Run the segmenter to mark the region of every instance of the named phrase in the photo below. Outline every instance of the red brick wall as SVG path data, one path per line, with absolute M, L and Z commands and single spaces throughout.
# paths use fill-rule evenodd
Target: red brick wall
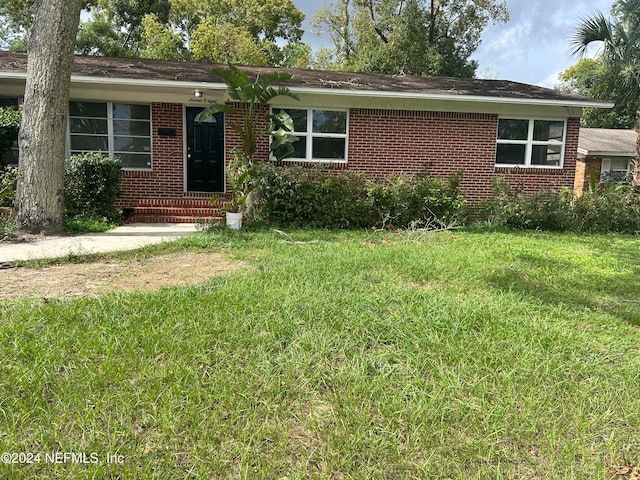
M 492 178 L 499 176 L 513 185 L 522 186 L 526 193 L 532 193 L 541 189 L 573 188 L 574 183 L 579 125 L 579 118 L 570 118 L 567 123 L 567 141 L 565 147 L 564 167 L 560 169 L 522 168 L 503 168 L 495 166 L 495 158 L 498 116 L 493 114 L 437 112 L 396 111 L 369 109 L 351 109 L 349 120 L 349 141 L 348 162 L 346 166 L 337 165 L 333 168 L 344 168 L 365 173 L 374 178 L 381 178 L 394 173 L 413 174 L 426 171 L 433 175 L 447 177 L 461 169 L 464 171 L 461 187 L 467 199 L 472 202 L 489 197 L 492 192 Z
M 497 115 L 464 113 L 398 111 L 367 109 L 352 109 L 349 118 L 349 134 L 348 169 L 364 172 L 374 178 L 382 178 L 393 173 L 412 174 L 426 171 L 437 176 L 448 176 L 464 168 L 462 186 L 469 199 L 484 197 L 488 194 L 494 169 L 497 129 Z
M 600 181 L 602 165 L 602 157 L 596 157 L 590 156 L 585 158 L 581 158 L 577 160 L 574 193 L 577 195 L 581 195 L 587 188 L 588 190 L 591 181 L 590 177 L 593 170 L 596 180 L 599 184 Z
M 446 177 L 463 168 L 464 174 L 461 187 L 469 202 L 485 198 L 492 193 L 492 177 L 501 176 L 513 185 L 523 186 L 525 192 L 564 187 L 574 188 L 579 120 L 571 117 L 567 125 L 567 137 L 563 169 L 511 168 L 494 167 L 498 118 L 496 114 L 399 111 L 375 109 L 351 109 L 349 116 L 348 164 L 332 164 L 334 170 L 347 169 L 362 172 L 377 180 L 393 173 L 413 174 L 426 171 L 434 175 Z M 122 182 L 123 192 L 120 201 L 120 206 L 134 206 L 137 198 L 183 198 L 183 105 L 156 102 L 152 106 L 153 134 L 153 170 L 149 172 L 126 171 Z M 241 123 L 242 104 L 236 104 L 237 113 L 225 116 L 225 147 L 229 161 L 232 148 L 241 146 L 240 137 L 230 126 L 231 122 Z M 268 139 L 264 138 L 259 145 L 254 159 L 261 160 L 268 158 Z M 176 129 L 176 137 L 159 137 L 156 130 L 163 127 Z
M 243 126 L 243 122 L 242 115 L 246 108 L 246 104 L 235 102 L 230 104 L 235 109 L 235 113 L 231 115 L 225 115 L 225 138 L 226 160 L 227 164 L 231 156 L 231 152 L 234 147 L 242 149 L 242 144 L 240 136 L 235 130 L 231 128 L 231 124 L 234 123 Z M 269 139 L 265 137 L 258 145 L 256 152 L 254 156 L 254 160 L 259 161 L 267 160 L 269 156 Z M 263 116 L 268 112 L 268 108 L 257 106 L 261 118 L 256 127 L 257 132 L 263 132 L 267 126 Z

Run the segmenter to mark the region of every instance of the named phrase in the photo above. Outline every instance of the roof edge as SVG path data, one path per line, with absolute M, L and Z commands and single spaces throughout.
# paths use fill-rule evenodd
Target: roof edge
M 602 108 L 613 108 L 615 103 L 603 101 L 561 100 L 547 100 L 524 98 L 511 98 L 475 95 L 437 94 L 425 94 L 414 92 L 395 92 L 376 90 L 360 90 L 342 89 L 336 88 L 328 89 L 313 87 L 299 87 L 291 86 L 291 90 L 296 93 L 325 95 L 329 92 L 334 95 L 347 96 L 378 97 L 405 99 L 439 100 L 474 103 L 515 104 L 520 104 L 544 106 L 554 106 Z M 205 88 L 217 90 L 226 90 L 226 85 L 222 83 L 162 80 L 134 79 L 106 78 L 71 75 L 71 81 L 77 83 L 88 83 L 130 86 L 151 86 L 180 89 L 189 88 Z M 26 73 L 0 72 L 0 78 L 5 78 L 26 80 Z
M 611 157 L 635 157 L 636 153 L 631 151 L 627 152 L 621 151 L 592 151 L 582 148 L 578 148 L 577 152 L 585 156 Z
M 547 106 L 588 107 L 595 108 L 613 108 L 615 104 L 611 102 L 593 100 L 593 102 L 589 101 L 574 100 L 568 101 L 513 98 L 473 95 L 437 94 L 425 94 L 410 92 L 393 92 L 377 90 L 358 90 L 356 95 L 368 97 L 385 97 L 390 98 L 448 100 L 476 103 L 499 103 L 536 105 Z M 336 95 L 348 96 L 349 95 L 354 95 L 355 90 L 312 88 L 314 87 L 289 87 L 293 92 L 298 93 L 325 94 L 331 92 Z
M 220 90 L 226 90 L 226 84 L 220 83 L 189 81 L 155 80 L 141 79 L 127 79 L 106 77 L 104 78 L 98 77 L 71 75 L 71 83 L 87 83 L 117 85 L 146 86 L 166 87 L 179 89 L 200 88 L 206 88 Z M 6 72 L 0 72 L 0 78 L 16 79 L 21 80 L 26 80 L 26 73 Z

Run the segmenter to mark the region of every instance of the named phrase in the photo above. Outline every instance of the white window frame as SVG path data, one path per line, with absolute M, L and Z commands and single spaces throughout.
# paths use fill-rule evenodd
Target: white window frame
M 549 169 L 562 169 L 564 165 L 567 129 L 567 118 L 561 118 L 523 117 L 513 116 L 502 116 L 498 118 L 498 126 L 496 138 L 496 144 L 525 145 L 525 164 L 515 164 L 497 163 L 497 145 L 494 163 L 495 168 L 526 168 Z M 500 120 L 526 120 L 529 122 L 528 127 L 528 135 L 526 140 L 515 140 L 501 139 L 498 137 L 499 133 L 499 124 Z M 537 141 L 533 140 L 535 121 L 563 122 L 563 135 L 561 143 L 555 140 L 545 141 Z M 559 165 L 540 165 L 531 163 L 532 160 L 533 146 L 546 146 L 560 146 L 560 160 Z
M 150 148 L 149 152 L 150 160 L 150 164 L 147 168 L 122 167 L 122 170 L 129 171 L 149 171 L 153 170 L 154 157 L 153 152 L 153 130 L 152 113 L 153 105 L 146 103 L 118 102 L 110 102 L 90 100 L 75 100 L 70 100 L 70 102 L 107 104 L 107 137 L 108 151 L 104 152 L 97 152 L 107 154 L 110 158 L 114 158 L 119 153 L 126 153 L 124 152 L 115 152 L 115 137 L 113 123 L 114 123 L 113 108 L 113 104 L 136 105 L 143 105 L 149 107 L 149 136 L 128 135 L 128 137 L 137 138 L 149 138 L 150 142 Z M 71 142 L 70 121 L 67 124 L 67 134 L 66 143 L 67 157 L 71 155 Z M 74 136 L 96 136 L 91 134 L 73 133 Z M 73 118 L 89 118 L 104 119 L 104 117 L 79 117 L 73 116 Z M 95 152 L 92 150 L 84 150 L 81 152 Z M 132 119 L 135 121 L 147 121 L 140 119 Z M 103 133 L 99 136 L 105 136 Z M 124 120 L 122 119 L 114 119 L 117 120 Z
M 271 109 L 272 114 L 277 113 L 281 110 L 306 110 L 307 114 L 307 131 L 295 131 L 291 133 L 298 137 L 304 137 L 307 139 L 306 146 L 306 158 L 288 157 L 282 160 L 287 162 L 326 163 L 331 163 L 344 164 L 348 163 L 349 125 L 349 109 L 333 108 L 311 107 L 296 106 L 278 107 L 273 106 Z M 313 132 L 313 111 L 346 112 L 345 133 L 317 133 Z M 344 159 L 319 158 L 313 158 L 313 138 L 336 138 L 345 140 Z M 275 159 L 272 154 L 272 160 Z
M 624 157 L 620 157 L 616 158 L 612 157 L 603 157 L 602 161 L 601 170 L 601 181 L 605 180 L 606 174 L 611 174 L 612 172 L 623 173 L 627 176 L 631 175 L 632 171 L 632 158 Z M 619 170 L 611 168 L 612 160 L 619 160 L 621 159 L 626 160 L 627 164 L 627 170 Z

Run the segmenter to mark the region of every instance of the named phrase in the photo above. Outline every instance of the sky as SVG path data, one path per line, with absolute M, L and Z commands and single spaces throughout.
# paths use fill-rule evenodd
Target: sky
M 569 36 L 580 18 L 599 10 L 608 16 L 613 0 L 506 0 L 511 14 L 510 22 L 500 25 L 490 25 L 485 29 L 480 47 L 472 57 L 480 63 L 476 73 L 479 78 L 498 78 L 547 87 L 551 88 L 558 83 L 558 74 L 576 63 L 579 59 L 571 55 Z M 322 46 L 332 46 L 330 39 L 313 35 L 313 29 L 307 22 L 323 3 L 316 0 L 293 0 L 294 5 L 306 14 L 304 42 L 315 48 Z M 597 53 L 598 48 L 592 48 L 591 54 Z

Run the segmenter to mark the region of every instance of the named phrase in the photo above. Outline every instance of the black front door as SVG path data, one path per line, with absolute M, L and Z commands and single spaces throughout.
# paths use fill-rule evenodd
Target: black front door
M 198 122 L 195 118 L 201 112 L 202 108 L 186 107 L 187 138 L 187 190 L 194 192 L 224 192 L 224 121 L 222 113 L 216 114 L 203 122 Z

